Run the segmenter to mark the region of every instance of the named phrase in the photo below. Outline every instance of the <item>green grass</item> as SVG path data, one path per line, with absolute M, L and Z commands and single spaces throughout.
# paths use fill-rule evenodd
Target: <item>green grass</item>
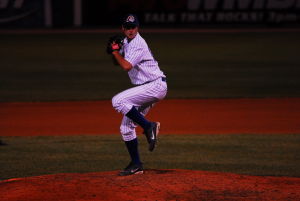
M 299 55 L 300 49 L 300 36 L 298 32 L 276 32 L 273 33 L 142 33 L 159 63 L 161 68 L 167 74 L 169 90 L 167 98 L 208 98 L 265 97 L 300 97 L 300 59 Z M 0 35 L 0 53 L 1 57 L 0 74 L 0 101 L 49 101 L 72 100 L 94 100 L 109 99 L 115 94 L 129 87 L 130 83 L 126 73 L 122 71 L 119 67 L 112 64 L 111 59 L 105 52 L 107 38 L 114 33 L 106 34 L 56 34 Z
M 184 169 L 229 172 L 252 175 L 263 175 L 300 177 L 300 135 L 237 135 L 161 135 L 158 148 L 152 153 L 148 152 L 146 141 L 143 136 L 140 136 L 140 150 L 143 162 L 146 169 L 156 168 L 161 169 Z M 1 137 L 8 145 L 4 146 L 0 146 L 0 179 L 4 179 L 48 174 L 80 172 L 78 173 L 118 170 L 123 168 L 127 165 L 129 158 L 124 144 L 118 135 L 103 135 L 98 136 L 68 136 L 40 137 Z

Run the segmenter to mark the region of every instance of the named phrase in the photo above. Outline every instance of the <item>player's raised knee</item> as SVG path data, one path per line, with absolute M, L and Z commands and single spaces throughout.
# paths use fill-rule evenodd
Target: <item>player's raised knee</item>
M 116 96 L 115 95 L 112 99 L 112 105 L 115 110 L 119 111 L 118 108 L 120 107 L 121 103 L 120 99 Z
M 121 97 L 117 95 L 113 97 L 112 100 L 112 105 L 115 110 L 119 112 L 123 113 L 123 109 L 125 105 L 125 104 L 124 102 L 122 97 L 121 99 Z

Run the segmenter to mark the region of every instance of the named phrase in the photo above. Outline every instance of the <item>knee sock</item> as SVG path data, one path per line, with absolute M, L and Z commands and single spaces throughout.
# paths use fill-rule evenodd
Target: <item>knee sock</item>
M 131 161 L 135 164 L 141 164 L 141 163 L 138 150 L 138 141 L 136 137 L 134 140 L 129 141 L 125 141 L 126 146 L 131 158 Z
M 133 105 L 132 109 L 125 115 L 128 117 L 133 121 L 139 125 L 145 130 L 146 130 L 151 127 L 151 122 L 150 122 L 146 119 L 145 118 Z

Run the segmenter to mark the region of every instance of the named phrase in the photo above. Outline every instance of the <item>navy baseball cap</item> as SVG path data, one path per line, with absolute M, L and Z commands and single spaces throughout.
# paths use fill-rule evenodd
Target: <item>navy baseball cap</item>
M 133 27 L 131 28 L 137 27 L 139 26 L 139 22 L 137 16 L 133 14 L 128 14 L 126 15 L 125 15 L 122 21 L 122 24 L 124 28 L 128 28 Z

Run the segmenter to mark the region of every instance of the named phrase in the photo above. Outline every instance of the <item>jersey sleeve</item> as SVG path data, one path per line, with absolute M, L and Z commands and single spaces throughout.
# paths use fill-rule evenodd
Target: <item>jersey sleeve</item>
M 135 66 L 142 60 L 143 56 L 143 48 L 139 47 L 134 47 L 130 49 L 132 50 L 126 53 L 128 54 L 125 54 L 125 60 L 126 60 L 131 63 L 131 65 L 134 67 Z

